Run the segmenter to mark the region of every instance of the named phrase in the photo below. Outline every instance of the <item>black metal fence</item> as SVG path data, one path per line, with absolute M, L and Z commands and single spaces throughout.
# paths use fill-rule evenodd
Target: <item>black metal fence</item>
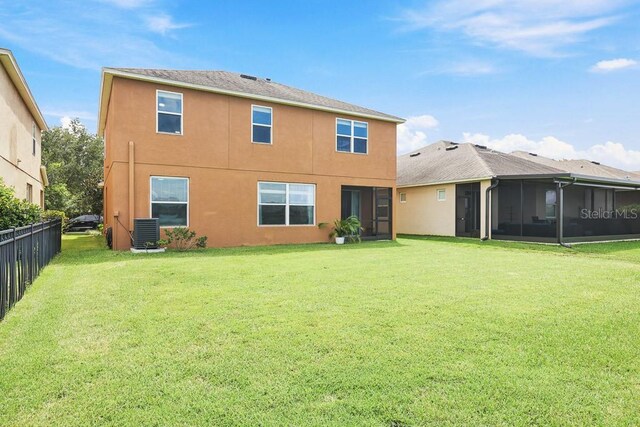
M 0 231 L 0 319 L 1 321 L 12 306 L 22 298 L 27 286 L 31 284 L 39 274 L 42 268 L 46 266 L 53 257 L 60 252 L 61 248 L 62 225 L 60 219 L 49 221 L 28 226 Z

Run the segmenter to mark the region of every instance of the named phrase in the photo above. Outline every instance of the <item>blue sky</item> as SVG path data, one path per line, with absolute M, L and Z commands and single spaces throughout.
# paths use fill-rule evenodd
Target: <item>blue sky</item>
M 152 0 L 18 1 L 0 0 L 0 46 L 12 49 L 49 124 L 58 126 L 65 117 L 79 117 L 90 130 L 95 131 L 101 66 L 195 69 L 220 69 L 251 74 L 407 118 L 407 123 L 399 128 L 400 153 L 440 139 L 481 143 L 505 151 L 523 149 L 558 158 L 588 157 L 631 170 L 640 170 L 640 2 L 617 0 L 449 0 L 389 2 L 377 1 L 216 1 L 200 2 Z

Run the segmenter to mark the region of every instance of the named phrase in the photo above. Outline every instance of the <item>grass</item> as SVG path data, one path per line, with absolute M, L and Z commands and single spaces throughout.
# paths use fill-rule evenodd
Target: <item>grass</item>
M 404 237 L 395 242 L 369 242 L 358 245 L 307 245 L 224 249 L 153 255 L 108 252 L 100 247 L 100 240 L 90 236 L 67 236 L 62 254 L 52 263 L 0 325 L 0 425 L 18 426 L 131 425 L 372 425 L 377 426 L 454 425 L 640 425 L 640 242 L 584 245 L 570 249 L 548 246 L 455 239 Z

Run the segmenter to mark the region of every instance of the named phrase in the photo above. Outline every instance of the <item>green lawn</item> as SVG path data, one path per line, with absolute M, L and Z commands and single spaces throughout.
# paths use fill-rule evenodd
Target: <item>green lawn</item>
M 395 242 L 363 243 L 359 245 L 309 245 L 227 249 L 153 255 L 108 252 L 100 247 L 100 239 L 88 236 L 65 236 L 63 253 L 46 270 L 0 325 L 0 426 L 147 425 L 341 425 L 640 425 L 640 243 L 585 245 L 570 249 L 548 246 L 435 238 L 402 238 Z

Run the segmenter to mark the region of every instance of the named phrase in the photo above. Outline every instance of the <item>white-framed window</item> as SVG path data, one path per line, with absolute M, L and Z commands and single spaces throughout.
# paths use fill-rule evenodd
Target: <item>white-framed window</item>
M 368 153 L 368 122 L 363 122 L 337 118 L 336 121 L 336 150 L 340 152 L 364 154 Z
M 36 124 L 34 123 L 32 123 L 32 153 L 34 157 L 36 154 Z
M 161 133 L 178 135 L 182 135 L 183 131 L 183 97 L 182 93 L 177 93 L 165 91 L 157 90 L 157 133 Z
M 271 107 L 268 107 L 256 105 L 252 105 L 252 142 L 262 144 L 272 144 L 272 130 L 273 112 Z
M 279 225 L 283 226 L 302 225 L 315 225 L 315 184 L 288 183 L 274 182 L 258 182 L 258 226 Z
M 400 203 L 406 203 L 407 196 L 406 193 L 401 192 L 399 195 Z
M 556 190 L 547 190 L 545 194 L 545 215 L 546 219 L 556 219 L 556 204 L 557 206 L 556 199 L 557 195 Z
M 151 218 L 158 218 L 161 227 L 169 227 L 188 226 L 189 210 L 189 178 L 181 177 L 150 176 L 150 214 Z
M 445 201 L 446 199 L 446 190 L 444 189 L 438 189 L 437 192 L 437 201 Z

